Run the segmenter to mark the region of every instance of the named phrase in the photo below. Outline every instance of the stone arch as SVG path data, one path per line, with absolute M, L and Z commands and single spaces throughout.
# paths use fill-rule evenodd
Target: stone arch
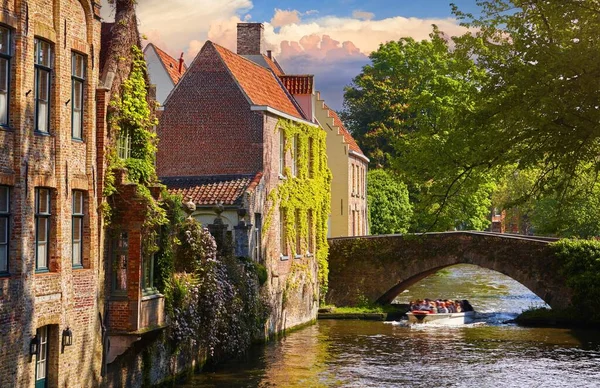
M 338 305 L 354 305 L 362 298 L 382 304 L 391 302 L 398 293 L 427 276 L 445 267 L 457 264 L 473 264 L 502 273 L 514 279 L 529 289 L 552 307 L 567 307 L 570 303 L 571 293 L 560 276 L 558 263 L 548 246 L 548 242 L 538 239 L 469 232 L 450 232 L 419 235 L 374 236 L 365 238 L 352 238 L 330 239 L 330 268 L 328 302 Z

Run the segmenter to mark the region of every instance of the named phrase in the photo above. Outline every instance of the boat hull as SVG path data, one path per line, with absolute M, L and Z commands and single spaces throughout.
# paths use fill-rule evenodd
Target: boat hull
M 475 312 L 471 311 L 466 312 L 456 313 L 437 313 L 433 314 L 423 313 L 418 313 L 408 312 L 407 314 L 409 323 L 432 323 L 444 325 L 445 324 L 453 325 L 458 324 L 463 324 L 472 322 L 474 318 Z

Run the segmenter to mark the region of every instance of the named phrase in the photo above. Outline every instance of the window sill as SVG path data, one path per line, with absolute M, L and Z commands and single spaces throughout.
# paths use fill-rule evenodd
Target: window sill
M 7 278 L 11 277 L 11 274 L 8 272 L 0 272 L 0 278 Z
M 126 293 L 119 293 L 115 294 L 114 292 L 109 296 L 109 300 L 114 301 L 124 301 L 128 300 L 128 297 Z
M 301 255 L 296 255 L 295 254 L 294 259 L 301 259 L 304 257 Z
M 39 274 L 45 274 L 50 273 L 49 269 L 35 269 L 35 273 L 36 275 Z
M 314 256 L 314 254 L 310 252 L 308 252 L 305 254 L 307 255 L 305 256 L 310 258 Z
M 86 142 L 82 139 L 78 138 L 73 138 L 72 136 L 71 141 L 75 143 L 83 144 Z
M 43 132 L 38 130 L 34 130 L 34 135 L 42 137 L 53 137 L 53 135 L 49 132 Z
M 79 270 L 84 269 L 84 266 L 80 264 L 75 264 L 77 265 L 73 265 L 72 268 L 74 270 Z
M 278 177 L 280 180 L 286 180 L 287 178 L 287 177 L 281 174 L 279 174 Z
M 7 125 L 4 125 L 0 124 L 0 130 L 8 132 L 13 132 L 15 131 L 14 128 L 11 127 Z
M 142 301 L 145 301 L 155 299 L 164 298 L 164 295 L 163 295 L 158 292 L 158 290 L 154 290 L 152 291 L 141 291 L 143 292 Z
M 280 255 L 280 259 L 281 261 L 285 261 L 289 260 L 289 256 L 285 255 Z

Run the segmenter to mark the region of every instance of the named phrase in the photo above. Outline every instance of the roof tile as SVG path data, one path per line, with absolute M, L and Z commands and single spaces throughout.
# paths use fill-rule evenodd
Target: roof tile
M 216 44 L 212 43 L 228 68 L 253 104 L 263 106 L 268 106 L 282 112 L 301 119 L 305 119 L 299 109 L 294 103 L 291 96 L 287 94 L 285 89 L 274 74 L 270 70 L 258 65 L 252 61 L 234 53 L 227 49 Z
M 156 45 L 152 44 L 158 56 L 163 63 L 170 77 L 175 85 L 176 85 L 184 74 L 187 69 L 185 62 L 183 64 L 181 72 L 179 70 L 179 60 L 172 57 L 164 51 L 158 47 Z
M 166 185 L 169 193 L 181 195 L 185 200 L 191 200 L 198 205 L 214 205 L 218 203 L 225 205 L 236 205 L 241 204 L 243 194 L 248 191 L 253 191 L 260 180 L 262 173 L 258 173 L 254 175 L 223 175 L 192 177 L 170 177 L 162 179 L 162 183 Z
M 280 75 L 279 77 L 286 88 L 291 95 L 313 94 L 313 87 L 314 75 Z

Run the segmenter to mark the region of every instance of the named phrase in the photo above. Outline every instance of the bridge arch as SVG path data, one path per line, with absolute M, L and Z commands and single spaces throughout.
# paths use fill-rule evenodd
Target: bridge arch
M 548 245 L 549 239 L 478 232 L 447 232 L 416 235 L 394 235 L 342 238 L 330 239 L 329 268 L 329 291 L 326 298 L 327 302 L 336 305 L 355 305 L 362 299 L 381 304 L 388 304 L 400 293 L 419 281 L 443 268 L 458 264 L 472 264 L 502 273 L 517 281 L 529 289 L 553 308 L 564 308 L 570 304 L 572 292 L 565 284 L 559 273 L 559 264 Z

